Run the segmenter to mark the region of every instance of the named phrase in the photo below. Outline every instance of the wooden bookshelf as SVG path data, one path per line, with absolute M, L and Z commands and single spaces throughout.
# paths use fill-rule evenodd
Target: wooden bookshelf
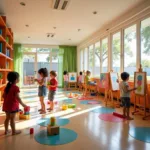
M 0 82 L 0 103 L 2 99 L 2 96 L 1 98 L 4 89 L 7 83 L 7 76 L 8 72 L 12 71 L 13 69 L 13 33 L 10 27 L 9 29 L 6 24 L 6 17 L 4 16 L 0 16 L 0 74 L 4 75 L 3 76 L 3 78 L 2 85 Z

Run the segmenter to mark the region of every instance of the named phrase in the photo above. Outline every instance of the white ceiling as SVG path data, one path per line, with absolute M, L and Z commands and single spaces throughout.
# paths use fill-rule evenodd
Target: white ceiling
M 0 0 L 0 13 L 7 16 L 7 22 L 9 26 L 13 29 L 14 35 L 14 40 L 16 43 L 29 44 L 37 44 L 60 45 L 77 45 L 93 33 L 117 17 L 121 15 L 134 7 L 144 0 L 72 0 L 67 10 L 66 11 L 54 10 L 50 7 L 50 0 Z M 51 38 L 47 38 L 47 33 L 56 33 L 55 37 Z M 20 2 L 26 2 L 26 7 L 20 5 Z M 91 13 L 96 10 L 98 13 L 96 16 Z M 29 26 L 28 28 L 24 25 L 28 24 Z M 78 28 L 82 30 L 78 33 Z M 57 26 L 57 29 L 52 28 Z M 28 38 L 29 35 L 32 38 Z

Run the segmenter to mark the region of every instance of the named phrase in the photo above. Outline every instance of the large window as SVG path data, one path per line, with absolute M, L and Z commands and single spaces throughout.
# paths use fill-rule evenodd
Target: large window
M 124 34 L 124 71 L 128 72 L 129 73 L 131 78 L 129 79 L 133 79 L 134 73 L 136 70 L 136 50 L 137 52 L 136 45 L 136 25 L 134 25 L 130 27 L 125 29 Z
M 102 40 L 102 54 L 101 58 L 102 70 L 103 73 L 108 71 L 108 38 L 106 38 Z
M 112 63 L 113 71 L 116 72 L 120 72 L 120 62 L 121 48 L 121 33 L 119 32 L 117 33 L 112 36 Z
M 85 48 L 84 51 L 84 69 L 85 71 L 88 70 L 88 48 Z
M 93 48 L 94 48 L 92 44 L 89 48 L 89 66 L 88 66 L 90 71 L 92 72 L 90 73 L 93 73 L 94 61 Z
M 83 50 L 81 50 L 80 53 L 80 63 L 81 61 L 80 66 L 80 70 L 83 71 L 83 60 L 84 62 L 83 57 Z
M 100 42 L 96 42 L 98 43 L 95 43 L 95 51 L 94 49 L 95 57 L 94 70 L 94 76 L 95 76 L 99 77 L 100 75 Z
M 143 70 L 147 72 L 148 79 L 150 79 L 150 18 L 147 19 L 141 22 L 141 62 L 143 69 Z

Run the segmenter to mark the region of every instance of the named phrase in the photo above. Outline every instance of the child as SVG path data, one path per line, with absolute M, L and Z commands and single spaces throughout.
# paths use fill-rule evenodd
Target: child
M 128 120 L 132 120 L 134 119 L 130 117 L 130 92 L 136 90 L 137 88 L 130 89 L 129 86 L 128 82 L 129 78 L 129 74 L 127 72 L 123 72 L 122 74 L 121 72 L 121 76 L 122 82 L 120 82 L 120 91 L 121 99 L 123 107 L 123 112 L 124 118 L 125 116 Z
M 55 71 L 51 71 L 50 74 L 50 79 L 51 77 L 50 81 L 49 90 L 48 99 L 50 102 L 50 108 L 46 109 L 52 111 L 54 106 L 53 99 L 54 101 L 54 96 L 55 96 L 58 83 L 56 79 L 57 74 L 56 73 Z
M 83 77 L 82 72 L 80 72 L 78 78 L 78 83 L 79 89 L 82 89 Z
M 68 90 L 68 86 L 69 78 L 67 71 L 64 71 L 63 75 L 64 74 L 63 76 L 64 80 L 64 90 Z
M 89 71 L 87 71 L 84 79 L 85 87 L 85 92 L 82 94 L 85 96 L 87 96 L 87 87 L 89 83 L 90 79 L 91 72 Z
M 48 75 L 48 72 L 46 68 L 42 68 L 38 70 L 39 76 L 40 74 L 40 79 L 35 79 L 35 81 L 37 81 L 39 85 L 38 91 L 38 95 L 40 100 L 41 105 L 41 109 L 39 109 L 40 113 L 41 114 L 45 114 L 46 113 L 44 101 L 44 97 L 46 96 L 47 90 L 46 85 L 47 87 L 47 83 L 46 83 Z
M 10 121 L 10 125 L 12 130 L 12 135 L 20 134 L 21 132 L 20 130 L 16 130 L 15 125 L 15 118 L 16 114 L 19 110 L 19 102 L 23 107 L 27 107 L 22 101 L 20 97 L 19 98 L 19 93 L 20 91 L 18 86 L 16 85 L 19 81 L 19 74 L 16 72 L 9 72 L 7 76 L 8 83 L 7 84 L 6 88 L 5 88 L 3 96 L 4 100 L 3 106 L 3 110 L 6 114 L 6 118 L 4 123 L 5 127 L 5 134 L 8 134 L 9 133 L 8 129 L 9 123 Z

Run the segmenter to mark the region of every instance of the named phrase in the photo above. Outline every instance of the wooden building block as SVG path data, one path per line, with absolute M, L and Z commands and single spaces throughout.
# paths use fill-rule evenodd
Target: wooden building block
M 58 135 L 59 133 L 59 126 L 52 126 L 48 125 L 47 128 L 47 134 L 50 136 L 54 135 Z

